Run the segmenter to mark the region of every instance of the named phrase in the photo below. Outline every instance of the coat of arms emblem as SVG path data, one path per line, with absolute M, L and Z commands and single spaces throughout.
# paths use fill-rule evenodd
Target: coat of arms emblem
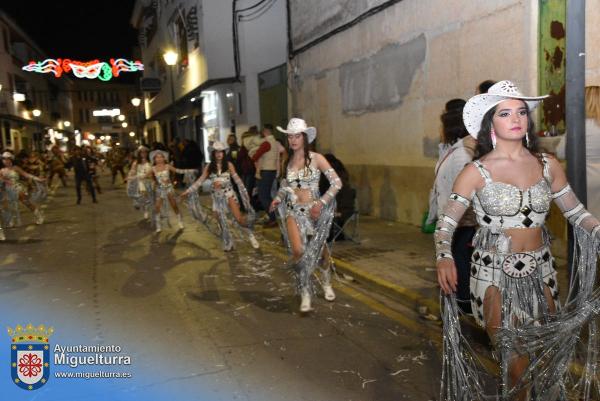
M 29 323 L 25 328 L 18 324 L 14 330 L 8 327 L 8 333 L 11 338 L 11 374 L 13 383 L 26 390 L 35 390 L 46 384 L 49 378 L 50 368 L 50 346 L 48 340 L 55 330 L 52 328 L 47 328 L 43 325 L 36 327 Z

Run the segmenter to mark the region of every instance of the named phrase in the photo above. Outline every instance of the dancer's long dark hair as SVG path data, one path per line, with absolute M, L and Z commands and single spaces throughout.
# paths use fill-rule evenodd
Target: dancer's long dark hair
M 143 163 L 146 162 L 150 162 L 149 157 L 149 151 L 147 150 L 139 150 L 137 153 L 136 161 L 138 165 Z M 143 160 L 142 157 L 142 152 L 145 152 L 146 154 L 145 158 Z
M 486 113 L 483 118 L 481 124 L 481 128 L 478 134 L 477 141 L 477 145 L 474 159 L 476 160 L 481 158 L 493 150 L 493 146 L 491 136 L 491 130 L 493 126 L 493 117 L 498 106 L 495 106 Z M 533 121 L 529 107 L 526 102 L 523 102 L 527 110 L 528 121 L 527 124 L 527 136 L 529 139 L 529 146 L 527 146 L 527 142 L 524 136 L 522 140 L 523 146 L 529 150 L 536 157 L 541 157 L 539 152 L 537 135 L 535 135 L 535 125 Z
M 208 168 L 208 173 L 211 174 L 218 174 L 218 163 L 215 155 L 217 151 L 212 149 L 211 153 L 210 162 Z M 219 151 L 223 153 L 223 157 L 221 161 L 221 170 L 223 173 L 223 171 L 228 169 L 228 161 L 226 157 L 225 151 Z
M 303 132 L 302 134 L 303 140 L 304 162 L 304 169 L 308 169 L 310 165 L 311 161 L 310 156 L 310 151 L 308 139 L 307 134 Z M 286 144 L 287 158 L 284 164 L 284 172 L 287 172 L 288 166 L 290 161 L 293 154 L 293 151 L 290 149 L 289 142 L 286 137 Z

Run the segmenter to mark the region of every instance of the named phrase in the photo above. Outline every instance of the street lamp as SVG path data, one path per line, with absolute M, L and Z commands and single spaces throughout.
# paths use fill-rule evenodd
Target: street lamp
M 39 109 L 35 109 L 31 111 L 33 112 L 32 113 L 34 117 L 40 117 L 42 113 L 41 112 Z
M 135 97 L 131 99 L 131 102 L 134 107 L 139 107 L 141 103 L 141 99 L 137 97 Z
M 69 128 L 71 124 L 70 121 L 64 121 L 63 125 L 68 128 L 68 126 Z
M 122 124 L 121 124 L 123 128 L 127 128 L 128 124 L 127 122 L 122 122 Z
M 169 67 L 170 79 L 171 92 L 172 114 L 173 123 L 172 127 L 173 133 L 173 137 L 177 137 L 177 126 L 175 104 L 175 98 L 173 76 L 173 69 L 177 62 L 178 58 L 178 54 L 172 50 L 168 50 L 163 54 L 163 58 L 165 62 Z
M 129 134 L 130 137 L 135 137 L 135 135 L 136 135 L 134 131 L 130 131 Z

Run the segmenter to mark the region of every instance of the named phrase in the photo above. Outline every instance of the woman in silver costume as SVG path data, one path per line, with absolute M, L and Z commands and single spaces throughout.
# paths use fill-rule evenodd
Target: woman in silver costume
M 144 215 L 144 219 L 148 219 L 152 213 L 153 201 L 153 192 L 151 174 L 152 166 L 149 159 L 149 149 L 142 145 L 136 151 L 136 158 L 132 164 L 128 176 L 128 185 L 127 189 L 128 195 L 133 199 L 135 208 L 143 210 Z
M 204 169 L 202 175 L 180 196 L 188 198 L 188 203 L 194 217 L 205 223 L 206 217 L 202 211 L 197 192 L 203 182 L 207 179 L 211 180 L 212 210 L 219 223 L 221 230 L 221 236 L 224 250 L 229 251 L 233 249 L 233 237 L 227 217 L 230 213 L 233 217 L 235 224 L 244 231 L 253 249 L 259 249 L 259 244 L 253 233 L 253 226 L 255 219 L 255 212 L 251 205 L 247 191 L 231 162 L 227 161 L 225 157 L 227 145 L 217 140 L 212 146 L 211 161 Z M 239 202 L 234 190 L 232 180 L 237 185 L 243 205 L 247 212 L 245 215 L 241 212 Z
M 329 252 L 326 242 L 335 212 L 335 196 L 342 186 L 341 180 L 323 155 L 309 151 L 309 145 L 316 137 L 316 128 L 307 126 L 304 120 L 297 118 L 291 118 L 286 129 L 277 126 L 278 130 L 287 134 L 288 144 L 291 154 L 288 158 L 285 170 L 287 174 L 281 182 L 280 190 L 271 205 L 270 210 L 277 210 L 278 219 L 288 250 L 291 255 L 294 274 L 296 278 L 297 289 L 301 295 L 300 311 L 304 313 L 312 311 L 311 296 L 314 292 L 311 278 L 320 262 L 324 265 L 321 269 L 321 283 L 326 301 L 333 301 L 335 297 L 331 282 L 331 266 Z M 327 177 L 330 187 L 321 197 L 319 193 L 319 181 L 321 172 Z
M 600 222 L 586 211 L 571 189 L 556 158 L 536 152 L 536 139 L 530 113 L 544 97 L 525 97 L 511 81 L 501 81 L 490 88 L 488 93 L 475 96 L 468 101 L 463 112 L 463 119 L 470 134 L 478 140 L 477 160 L 467 165 L 456 179 L 449 201 L 438 221 L 435 236 L 438 280 L 444 294 L 442 298 L 444 329 L 443 371 L 440 400 L 511 400 L 564 401 L 568 399 L 590 400 L 594 385 L 599 392 L 596 374 L 598 336 L 594 319 L 600 310 L 599 292 L 595 288 L 597 255 L 600 248 Z M 461 334 L 455 295 L 457 280 L 456 268 L 451 253 L 452 237 L 458 221 L 472 202 L 480 227 L 473 240 L 475 249 L 471 261 L 471 300 L 473 313 L 478 324 L 485 328 L 493 343 L 501 366 L 499 394 L 484 394 L 485 376 L 476 356 Z M 552 199 L 573 226 L 575 240 L 574 263 L 570 289 L 564 305 L 559 304 L 556 272 L 550 249 L 550 237 L 544 224 Z M 569 369 L 577 347 L 585 347 L 583 368 L 578 376 L 570 375 Z M 583 328 L 588 328 L 587 344 L 578 342 Z
M 45 193 L 45 185 L 42 185 L 46 180 L 28 173 L 13 164 L 14 156 L 11 152 L 4 152 L 2 155 L 3 168 L 0 169 L 0 176 L 4 189 L 3 193 L 6 204 L 4 211 L 4 221 L 9 227 L 20 224 L 19 202 L 23 203 L 25 206 L 33 212 L 35 219 L 35 223 L 39 225 L 43 223 L 44 219 L 41 211 L 37 205 L 32 202 L 32 198 L 42 200 L 37 192 L 41 192 Z M 39 184 L 36 187 L 35 193 L 28 194 L 26 188 L 20 181 L 20 177 L 34 181 Z
M 155 218 L 156 232 L 159 233 L 162 231 L 161 218 L 162 218 L 161 211 L 163 203 L 168 202 L 175 213 L 177 217 L 179 230 L 184 228 L 181 214 L 177 205 L 174 187 L 171 178 L 171 173 L 182 174 L 193 174 L 196 170 L 178 169 L 168 163 L 169 154 L 165 151 L 161 150 L 155 150 L 150 153 L 150 159 L 153 165 L 147 177 L 154 177 L 156 183 L 155 188 L 155 198 L 154 202 L 155 206 Z M 168 221 L 168 216 L 165 212 L 165 217 Z

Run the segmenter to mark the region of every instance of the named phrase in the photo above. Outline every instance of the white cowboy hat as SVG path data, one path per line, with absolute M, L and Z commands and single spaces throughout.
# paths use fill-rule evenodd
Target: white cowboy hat
M 169 153 L 163 150 L 155 150 L 151 152 L 150 151 L 149 158 L 152 163 L 154 163 L 154 159 L 156 155 L 161 154 L 162 154 L 165 159 L 166 162 L 168 162 L 169 158 Z
M 14 159 L 14 155 L 10 152 L 6 151 L 2 153 L 1 157 L 3 158 Z
M 228 145 L 220 141 L 214 141 L 210 148 L 211 151 L 225 151 L 227 148 L 228 150 Z
M 547 95 L 534 97 L 524 96 L 513 82 L 506 80 L 497 83 L 490 87 L 487 93 L 477 95 L 470 98 L 465 105 L 463 111 L 463 120 L 469 134 L 476 139 L 481 128 L 481 123 L 484 116 L 488 111 L 503 101 L 510 99 L 520 99 L 526 102 L 530 111 L 536 108 L 542 100 L 549 96 Z
M 145 152 L 149 152 L 149 148 L 143 145 L 141 145 L 135 150 L 134 154 L 136 157 L 138 156 L 140 152 L 145 151 Z
M 312 143 L 316 138 L 317 132 L 315 127 L 308 127 L 306 123 L 303 119 L 297 118 L 292 118 L 289 122 L 286 130 L 277 125 L 277 130 L 284 133 L 289 134 L 297 134 L 303 132 L 307 134 L 308 143 Z

